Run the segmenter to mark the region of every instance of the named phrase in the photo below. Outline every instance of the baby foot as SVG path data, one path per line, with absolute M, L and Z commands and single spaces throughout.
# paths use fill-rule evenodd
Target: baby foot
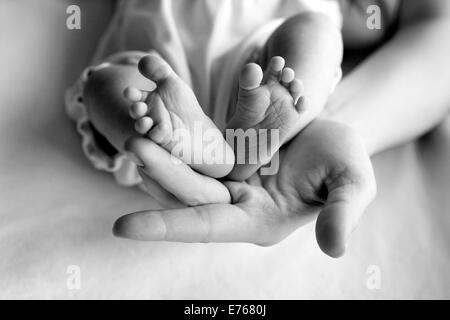
M 298 125 L 304 102 L 302 95 L 303 85 L 301 81 L 295 78 L 294 70 L 285 66 L 283 57 L 275 56 L 271 60 L 264 74 L 260 66 L 254 63 L 250 63 L 244 66 L 239 77 L 239 90 L 235 112 L 226 128 L 236 129 L 241 128 L 245 130 L 250 129 L 256 129 L 257 143 L 244 148 L 243 154 L 235 148 L 236 158 L 236 164 L 229 178 L 241 180 L 246 179 L 258 169 L 260 165 L 268 162 L 283 143 L 299 131 Z M 252 155 L 257 155 L 258 164 L 253 164 L 246 162 Z M 272 129 L 277 130 L 278 140 L 270 139 Z M 263 136 L 260 129 L 267 129 Z
M 157 54 L 151 54 L 141 59 L 138 66 L 142 75 L 154 82 L 156 86 L 153 91 L 143 91 L 133 87 L 128 87 L 124 92 L 124 96 L 132 102 L 129 111 L 130 116 L 135 120 L 135 130 L 140 134 L 145 135 L 162 146 L 173 155 L 189 164 L 194 169 L 209 176 L 217 178 L 227 175 L 231 170 L 234 164 L 234 155 L 232 150 L 227 144 L 220 131 L 215 125 L 204 113 L 190 87 L 180 78 L 176 74 L 165 60 Z

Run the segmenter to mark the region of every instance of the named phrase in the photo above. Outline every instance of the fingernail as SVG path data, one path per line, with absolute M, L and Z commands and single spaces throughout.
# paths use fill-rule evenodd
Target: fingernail
M 126 156 L 133 162 L 138 166 L 140 167 L 144 167 L 144 163 L 133 153 L 128 151 L 127 153 L 126 151 Z
M 118 224 L 118 223 L 116 220 L 113 225 L 112 232 L 114 236 L 118 237 L 122 237 Z
M 112 232 L 114 236 L 120 238 L 129 239 L 127 236 L 125 229 L 123 227 L 123 217 L 121 217 L 115 221 L 112 228 Z

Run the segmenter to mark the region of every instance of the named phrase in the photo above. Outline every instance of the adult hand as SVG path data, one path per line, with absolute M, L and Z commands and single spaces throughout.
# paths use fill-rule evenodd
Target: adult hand
M 366 208 L 375 195 L 376 186 L 371 163 L 363 144 L 358 135 L 350 128 L 332 121 L 316 120 L 307 127 L 280 152 L 280 167 L 277 175 L 267 176 L 254 175 L 246 182 L 224 182 L 231 196 L 232 204 L 219 203 L 176 209 L 142 211 L 123 216 L 116 221 L 114 227 L 114 235 L 132 239 L 154 241 L 209 242 L 247 242 L 263 245 L 271 245 L 279 242 L 299 227 L 314 219 L 318 215 L 316 225 L 316 237 L 321 250 L 333 257 L 339 257 L 344 253 L 349 236 Z M 179 185 L 172 185 L 170 191 L 178 196 L 190 197 L 196 194 L 183 195 L 185 188 Z M 196 191 L 208 200 L 212 196 L 203 185 L 198 185 Z M 152 168 L 152 159 L 137 153 L 146 167 Z M 160 176 L 160 185 L 169 186 L 164 182 L 169 178 Z M 129 150 L 136 152 L 132 144 Z M 210 181 L 210 186 L 219 187 Z

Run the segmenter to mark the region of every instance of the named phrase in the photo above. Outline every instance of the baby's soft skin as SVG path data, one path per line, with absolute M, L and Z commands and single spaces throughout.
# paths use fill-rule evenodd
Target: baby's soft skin
M 115 147 L 120 151 L 124 151 L 124 144 L 127 139 L 138 134 L 144 135 L 170 152 L 177 150 L 183 151 L 183 156 L 200 161 L 189 163 L 192 168 L 211 177 L 218 178 L 227 175 L 234 166 L 234 154 L 215 125 L 203 112 L 193 92 L 158 54 L 152 53 L 139 60 L 139 72 L 136 61 L 125 61 L 121 63 L 116 63 L 92 72 L 86 84 L 83 95 L 92 122 L 96 129 Z M 185 135 L 174 140 L 174 135 L 177 131 L 183 133 L 188 133 L 188 139 Z M 199 127 L 200 136 L 195 135 L 194 130 L 195 126 Z M 201 140 L 208 134 L 208 141 Z M 211 152 L 204 152 L 207 147 Z
M 298 131 L 298 126 L 302 112 L 302 102 L 301 95 L 303 86 L 301 81 L 295 78 L 295 73 L 291 68 L 285 67 L 285 62 L 283 58 L 278 56 L 272 58 L 264 74 L 260 66 L 254 63 L 247 64 L 241 72 L 239 79 L 239 88 L 237 102 L 234 115 L 227 125 L 227 129 L 255 130 L 259 139 L 255 145 L 249 145 L 241 155 L 235 148 L 237 163 L 234 163 L 234 154 L 212 122 L 203 113 L 191 89 L 179 78 L 165 61 L 159 55 L 153 54 L 142 58 L 139 62 L 139 69 L 142 75 L 156 83 L 158 87 L 150 93 L 130 85 L 124 92 L 124 97 L 130 100 L 130 117 L 136 120 L 135 128 L 138 133 L 146 136 L 172 153 L 179 142 L 172 139 L 174 130 L 186 128 L 189 133 L 194 133 L 194 124 L 199 124 L 206 130 L 213 128 L 218 140 L 222 142 L 219 149 L 225 149 L 225 153 L 218 159 L 220 163 L 224 163 L 222 171 L 217 164 L 212 169 L 204 164 L 188 163 L 193 168 L 200 172 L 213 177 L 221 177 L 228 174 L 234 164 L 233 173 L 227 177 L 236 180 L 245 180 L 258 169 L 261 163 L 267 163 L 280 146 L 289 136 Z M 273 141 L 272 145 L 258 135 L 261 129 L 268 130 L 278 130 L 280 141 Z M 202 136 L 191 136 L 188 144 L 194 147 L 188 154 L 201 151 L 201 143 Z M 250 164 L 245 161 L 251 151 L 257 154 L 265 154 L 267 158 L 258 158 L 259 164 Z M 260 153 L 260 148 L 268 149 L 270 144 L 271 149 Z
M 261 56 L 258 63 L 250 63 L 244 66 L 239 77 L 239 87 L 231 101 L 235 102 L 234 113 L 226 127 L 234 129 L 256 129 L 258 136 L 258 144 L 247 147 L 242 155 L 235 150 L 237 163 L 228 177 L 235 180 L 244 180 L 251 176 L 261 165 L 267 163 L 281 146 L 296 135 L 320 113 L 334 87 L 341 77 L 342 41 L 340 31 L 330 18 L 321 13 L 313 12 L 303 12 L 289 18 L 275 30 L 261 51 Z M 278 130 L 278 141 L 272 139 L 268 141 L 261 129 Z M 249 159 L 249 154 L 258 155 L 257 163 L 244 162 L 240 159 Z M 266 136 L 272 137 L 269 131 Z
M 83 91 L 83 101 L 86 106 L 90 121 L 93 125 L 119 152 L 123 152 L 125 141 L 132 136 L 136 135 L 134 128 L 134 122 L 128 117 L 128 110 L 129 102 L 123 97 L 122 92 L 127 86 L 132 85 L 139 87 L 146 90 L 150 90 L 154 87 L 150 81 L 137 72 L 137 64 L 139 60 L 145 54 L 134 52 L 129 52 L 120 55 L 124 58 L 117 59 L 113 62 L 107 59 L 107 63 L 102 63 L 100 66 L 92 68 L 88 73 L 88 78 Z
M 209 176 L 217 178 L 227 175 L 234 166 L 234 156 L 233 151 L 225 141 L 220 131 L 211 120 L 205 115 L 194 94 L 190 87 L 176 74 L 165 60 L 157 54 L 153 53 L 142 58 L 139 62 L 139 70 L 143 76 L 155 83 L 156 87 L 153 91 L 147 92 L 131 85 L 124 91 L 124 95 L 130 102 L 130 116 L 136 120 L 135 127 L 138 133 L 147 136 L 177 157 L 185 156 L 184 160 L 194 169 Z M 206 148 L 214 149 L 210 152 L 205 152 Z M 199 161 L 191 161 L 197 156 Z M 197 126 L 199 132 L 195 131 Z
M 140 75 L 132 64 L 117 64 L 94 72 L 88 81 L 85 90 L 86 103 L 94 126 L 118 149 L 122 151 L 124 140 L 137 133 L 147 137 L 190 165 L 194 170 L 214 178 L 227 177 L 234 180 L 245 180 L 258 170 L 261 165 L 269 161 L 281 145 L 293 137 L 319 114 L 328 96 L 340 66 L 342 46 L 339 33 L 326 16 L 308 11 L 292 17 L 279 27 L 269 39 L 263 51 L 263 56 L 273 57 L 267 61 L 261 60 L 262 67 L 255 63 L 246 64 L 240 73 L 239 84 L 235 99 L 234 114 L 226 126 L 230 129 L 255 129 L 258 141 L 242 150 L 234 150 L 235 154 L 212 121 L 204 114 L 191 88 L 181 79 L 161 56 L 154 52 L 139 60 Z M 278 140 L 268 138 L 260 133 L 265 130 L 270 138 L 274 129 L 278 132 Z M 256 164 L 245 162 L 251 153 L 258 155 Z M 130 117 L 126 118 L 125 111 L 128 107 Z M 200 128 L 200 137 L 196 132 L 196 128 Z M 295 77 L 300 73 L 302 81 Z M 280 52 L 283 56 L 271 55 Z M 292 67 L 285 67 L 286 62 Z M 122 90 L 123 96 L 117 94 Z
M 301 81 L 295 78 L 294 70 L 285 66 L 285 60 L 281 57 L 277 56 L 272 58 L 264 74 L 259 64 L 251 63 L 245 65 L 240 74 L 238 96 L 234 114 L 227 125 L 227 129 L 255 130 L 257 140 L 255 145 L 250 145 L 243 150 L 235 150 L 236 158 L 236 164 L 228 177 L 235 180 L 245 180 L 259 168 L 260 164 L 269 162 L 282 143 L 293 133 L 298 131 L 297 127 L 303 111 L 303 100 L 301 96 L 303 89 L 303 85 Z M 251 153 L 258 155 L 257 164 L 248 163 Z M 272 130 L 276 130 L 278 141 L 270 140 Z

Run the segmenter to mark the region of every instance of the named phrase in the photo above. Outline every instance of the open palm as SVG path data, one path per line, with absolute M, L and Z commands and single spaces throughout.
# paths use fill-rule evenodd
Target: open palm
M 117 220 L 114 226 L 114 233 L 118 236 L 134 239 L 156 241 L 205 242 L 247 242 L 263 245 L 272 245 L 282 240 L 299 227 L 317 218 L 316 227 L 316 235 L 320 248 L 330 256 L 337 257 L 344 253 L 348 237 L 362 214 L 375 195 L 376 185 L 370 160 L 359 137 L 348 127 L 331 121 L 315 120 L 287 145 L 283 147 L 280 153 L 280 166 L 277 174 L 265 176 L 255 174 L 245 182 L 220 182 L 192 171 L 187 165 L 178 169 L 190 181 L 179 185 L 169 184 L 162 169 L 158 166 L 158 176 L 155 176 L 156 159 L 164 150 L 151 150 L 154 153 L 138 154 L 145 166 L 141 171 L 149 188 L 163 187 L 158 196 L 175 204 L 176 209 L 141 211 L 124 216 Z M 140 143 L 152 143 L 135 138 L 127 146 L 132 152 L 143 149 L 135 146 Z M 166 170 L 174 171 L 166 162 Z M 183 207 L 183 202 L 193 206 Z

